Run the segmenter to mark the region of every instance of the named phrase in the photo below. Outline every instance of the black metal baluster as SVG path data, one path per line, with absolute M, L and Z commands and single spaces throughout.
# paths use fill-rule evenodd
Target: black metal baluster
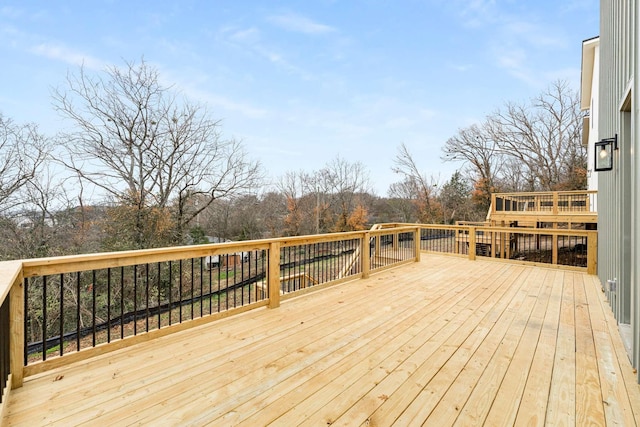
M 221 283 L 221 265 L 222 255 L 218 255 L 217 286 L 217 297 L 218 295 L 217 302 L 217 312 L 219 313 L 221 310 L 221 300 L 220 302 L 221 296 L 220 289 Z
M 124 337 L 124 276 L 124 267 L 120 267 L 120 273 L 121 271 L 120 278 L 120 331 L 121 339 L 125 338 Z
M 111 268 L 107 268 L 107 342 L 111 342 Z
M 190 292 L 190 303 L 191 301 L 190 307 L 191 305 L 190 312 L 190 319 L 194 319 L 194 258 L 191 258 L 191 278 L 190 283 L 191 281 Z
M 28 332 L 27 328 L 28 320 L 28 313 L 29 313 L 28 309 L 29 295 L 28 291 L 29 285 L 29 279 L 25 277 L 23 281 L 24 293 L 24 308 L 23 306 L 24 314 L 23 330 L 24 340 L 23 344 L 24 352 L 24 366 L 27 366 L 28 358 Z
M 212 285 L 213 275 L 212 271 L 213 267 L 213 259 L 214 258 L 210 257 L 210 261 L 208 269 L 209 283 L 209 314 L 212 314 L 213 304 Z M 218 298 L 219 300 L 219 296 L 218 294 Z
M 157 306 L 158 316 L 158 322 L 157 329 L 161 329 L 161 264 L 159 261 L 157 265 L 158 267 L 158 277 L 157 284 L 158 302 Z
M 60 298 L 59 302 L 60 308 L 59 319 L 60 323 L 59 332 L 59 355 L 62 356 L 64 349 L 64 274 L 60 274 Z
M 172 325 L 172 313 L 173 309 L 172 288 L 173 279 L 172 272 L 172 261 L 169 261 L 168 269 L 169 281 L 169 291 L 168 289 L 169 295 L 169 325 Z
M 96 270 L 92 270 L 92 286 L 91 284 L 92 292 L 92 344 L 94 348 L 96 345 L 96 286 Z
M 224 255 L 225 259 L 225 270 L 226 274 L 225 281 L 226 310 L 230 309 L 229 308 L 229 288 L 228 290 L 229 284 L 229 256 L 230 255 L 226 254 Z
M 150 316 L 149 305 L 150 301 L 149 274 L 149 265 L 147 262 L 145 265 L 145 329 L 147 333 L 149 330 L 149 320 Z
M 237 286 L 236 286 L 238 282 L 237 275 L 237 253 L 233 258 L 234 262 L 233 263 L 233 303 L 234 308 L 237 307 L 238 298 L 237 297 Z
M 76 276 L 76 290 L 77 294 L 76 315 L 76 351 L 80 351 L 80 340 L 81 318 L 81 273 L 77 271 Z
M 133 306 L 133 316 L 134 314 L 133 323 L 133 330 L 134 328 L 133 336 L 137 335 L 137 319 L 138 315 L 137 310 L 137 294 L 138 296 L 137 287 L 137 265 L 133 265 L 133 283 L 134 287 Z
M 48 276 L 43 276 L 42 299 L 42 310 L 43 314 L 42 331 L 42 360 L 45 361 L 46 359 L 47 347 L 46 349 L 47 337 L 47 280 Z
M 200 257 L 200 317 L 203 317 L 203 292 L 204 268 L 203 257 Z
M 182 321 L 183 313 L 182 305 L 183 295 L 182 291 L 183 285 L 183 260 L 179 260 L 179 323 L 183 322 Z
M 1 405 L 4 392 L 10 372 L 10 359 L 9 355 L 10 337 L 10 320 L 9 315 L 10 293 L 14 291 L 10 291 L 6 298 L 0 306 L 0 403 Z
M 241 267 L 240 265 L 241 275 L 241 283 L 244 283 L 244 252 L 241 251 L 240 253 Z M 244 290 L 245 286 L 243 285 L 241 288 L 241 305 L 244 305 Z

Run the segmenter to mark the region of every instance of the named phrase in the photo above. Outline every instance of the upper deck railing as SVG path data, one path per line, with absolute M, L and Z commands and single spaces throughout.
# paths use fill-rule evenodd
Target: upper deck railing
M 492 203 L 488 218 L 492 220 L 498 218 L 510 217 L 515 218 L 528 216 L 542 219 L 555 217 L 556 219 L 561 217 L 568 218 L 574 217 L 576 221 L 597 222 L 597 191 L 580 190 L 580 191 L 535 192 L 521 193 L 492 193 Z M 555 222 L 552 218 L 549 222 Z
M 350 280 L 368 277 L 371 272 L 419 260 L 421 251 L 447 253 L 471 259 L 481 257 L 526 262 L 562 265 L 595 273 L 596 232 L 577 230 L 528 230 L 469 225 L 461 226 L 402 224 L 382 224 L 365 231 L 109 253 L 13 261 L 0 263 L 0 355 L 1 406 L 12 388 L 21 387 L 24 377 L 93 356 L 259 307 L 279 307 L 280 301 L 305 292 Z

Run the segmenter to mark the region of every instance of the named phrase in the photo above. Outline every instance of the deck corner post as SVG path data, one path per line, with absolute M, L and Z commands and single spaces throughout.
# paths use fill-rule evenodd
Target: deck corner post
M 369 231 L 363 233 L 360 248 L 360 257 L 362 277 L 364 279 L 368 278 L 370 274 L 370 241 L 371 237 Z
M 269 301 L 268 308 L 276 308 L 280 306 L 280 242 L 276 241 L 270 243 L 269 252 L 269 272 L 268 281 Z
M 24 364 L 23 360 L 24 356 L 24 340 L 25 334 L 24 315 L 25 299 L 22 271 L 16 279 L 11 288 L 9 296 L 10 300 L 10 308 L 9 306 L 10 315 L 9 325 L 10 331 L 10 361 L 11 385 L 13 389 L 22 387 L 24 375 Z
M 471 259 L 472 261 L 476 259 L 476 228 L 470 225 L 469 230 L 469 251 L 468 255 L 470 261 Z
M 559 234 L 555 233 L 552 236 L 552 265 L 557 265 L 558 263 L 558 235 Z M 538 233 L 538 239 L 540 235 Z
M 598 244 L 597 240 L 598 232 L 596 231 L 589 231 L 587 238 L 587 273 L 593 275 L 597 274 L 597 258 Z
M 418 225 L 416 228 L 414 232 L 415 254 L 415 262 L 420 262 L 421 254 L 420 255 L 421 245 L 421 229 Z

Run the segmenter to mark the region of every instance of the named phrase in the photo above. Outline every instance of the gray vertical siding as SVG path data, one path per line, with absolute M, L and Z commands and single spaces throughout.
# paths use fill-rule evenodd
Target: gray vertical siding
M 632 339 L 632 364 L 637 368 L 640 364 L 640 294 L 639 289 L 640 267 L 640 225 L 637 220 L 640 209 L 640 143 L 640 115 L 638 109 L 640 105 L 638 91 L 635 86 L 639 81 L 637 52 L 638 42 L 638 8 L 635 0 L 601 0 L 600 46 L 600 82 L 599 89 L 600 105 L 598 121 L 600 138 L 608 138 L 618 134 L 619 148 L 614 154 L 614 170 L 606 172 L 598 172 L 598 228 L 599 232 L 598 249 L 598 275 L 605 289 L 612 309 L 619 323 L 631 325 Z M 607 280 L 617 279 L 617 292 L 610 292 L 607 286 Z

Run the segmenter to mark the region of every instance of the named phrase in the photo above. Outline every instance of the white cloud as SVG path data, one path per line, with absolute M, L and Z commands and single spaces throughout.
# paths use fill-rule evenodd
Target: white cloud
M 481 27 L 494 22 L 498 19 L 499 15 L 497 11 L 495 0 L 460 0 L 455 2 L 455 6 L 458 7 L 460 16 L 466 26 L 473 27 Z
M 233 42 L 246 44 L 249 43 L 257 43 L 260 39 L 260 31 L 254 27 L 249 28 L 237 30 L 234 29 L 229 35 L 229 40 L 233 41 Z
M 41 43 L 29 49 L 31 53 L 52 59 L 62 61 L 69 64 L 80 66 L 84 66 L 90 69 L 101 70 L 105 68 L 106 64 L 104 61 L 86 54 L 76 51 L 65 46 L 51 43 Z
M 257 28 L 253 27 L 245 29 L 240 29 L 228 27 L 221 30 L 220 35 L 225 41 L 242 49 L 267 60 L 273 64 L 290 73 L 295 74 L 303 79 L 308 80 L 312 80 L 312 75 L 303 69 L 288 61 L 284 54 L 263 42 L 261 32 Z
M 0 7 L 0 16 L 6 17 L 12 19 L 18 18 L 22 15 L 22 11 L 18 9 L 8 6 L 2 6 L 4 7 Z
M 234 101 L 222 96 L 216 95 L 206 91 L 199 90 L 193 87 L 186 85 L 180 85 L 180 87 L 189 98 L 198 99 L 207 104 L 213 111 L 214 115 L 219 115 L 221 110 L 237 113 L 252 119 L 263 119 L 267 117 L 269 113 L 268 110 L 252 106 L 252 105 L 236 101 Z
M 502 46 L 494 50 L 494 55 L 498 66 L 504 69 L 510 74 L 519 80 L 536 87 L 544 85 L 542 81 L 543 76 L 537 74 L 534 69 L 529 56 L 526 50 L 515 46 Z
M 455 71 L 460 72 L 466 72 L 470 70 L 474 67 L 472 64 L 460 64 L 451 63 L 447 64 L 447 67 Z
M 567 46 L 567 39 L 554 33 L 551 29 L 536 25 L 530 22 L 520 21 L 513 21 L 505 24 L 503 30 L 506 34 L 509 40 L 519 40 L 524 43 L 535 49 L 561 48 Z
M 268 21 L 288 31 L 297 32 L 307 34 L 324 34 L 334 32 L 337 30 L 330 26 L 314 22 L 314 21 L 306 17 L 293 13 L 286 13 L 288 14 L 269 16 Z

